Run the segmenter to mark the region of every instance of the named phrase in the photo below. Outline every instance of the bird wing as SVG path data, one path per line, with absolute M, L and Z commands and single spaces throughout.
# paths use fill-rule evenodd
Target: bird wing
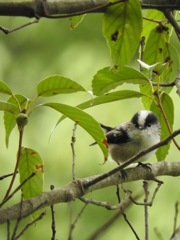
M 108 144 L 123 144 L 131 141 L 131 140 L 128 135 L 126 129 L 124 129 L 120 126 L 118 127 L 117 127 L 110 131 L 106 134 Z

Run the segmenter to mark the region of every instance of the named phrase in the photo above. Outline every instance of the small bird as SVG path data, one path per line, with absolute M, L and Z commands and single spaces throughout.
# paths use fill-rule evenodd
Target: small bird
M 160 141 L 160 133 L 161 133 L 159 120 L 154 114 L 153 112 L 146 110 L 141 110 L 134 115 L 130 121 L 121 124 L 113 128 L 101 124 L 101 126 L 104 130 L 106 134 L 108 147 L 110 155 L 113 160 L 119 164 L 123 163 L 140 152 L 141 151 L 146 149 L 152 146 Z M 137 160 L 136 162 L 142 162 L 146 160 L 151 157 L 151 155 L 156 151 L 152 151 Z

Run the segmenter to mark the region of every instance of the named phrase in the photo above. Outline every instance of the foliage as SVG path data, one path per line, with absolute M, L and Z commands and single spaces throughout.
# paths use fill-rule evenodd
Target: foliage
M 87 90 L 84 86 L 69 78 L 58 75 L 52 75 L 47 77 L 38 83 L 36 87 L 36 91 L 32 99 L 22 95 L 13 93 L 12 89 L 2 81 L 0 81 L 0 93 L 8 96 L 7 101 L 0 101 L 0 110 L 4 112 L 5 143 L 9 148 L 9 142 L 13 129 L 17 126 L 19 133 L 19 144 L 15 170 L 7 193 L 3 201 L 6 201 L 12 190 L 17 170 L 19 171 L 21 188 L 24 199 L 40 194 L 43 190 L 43 185 L 44 163 L 38 152 L 34 149 L 23 147 L 23 140 L 24 130 L 27 124 L 31 124 L 31 113 L 37 111 L 43 107 L 48 107 L 62 114 L 55 127 L 63 121 L 67 117 L 83 128 L 90 135 L 99 146 L 106 162 L 108 156 L 108 152 L 105 135 L 96 119 L 83 110 L 99 105 L 131 98 L 141 98 L 144 108 L 151 110 L 156 114 L 160 121 L 162 132 L 161 139 L 163 139 L 173 132 L 174 115 L 175 115 L 173 102 L 170 93 L 175 85 L 175 81 L 180 67 L 179 54 L 179 50 L 174 46 L 173 41 L 179 47 L 178 39 L 173 37 L 174 31 L 172 27 L 161 12 L 156 10 L 149 10 L 142 12 L 139 0 L 130 0 L 109 6 L 104 14 L 102 29 L 108 45 L 112 62 L 112 65 L 99 69 L 92 79 L 92 90 Z M 57 101 L 49 101 L 49 98 L 59 95 L 65 94 L 69 95 L 81 92 L 86 93 L 90 100 L 82 102 L 76 106 Z M 165 161 L 171 144 L 168 145 L 158 149 L 156 153 L 158 161 Z M 70 18 L 72 28 L 77 27 L 85 19 L 85 15 Z M 137 85 L 140 89 L 135 91 L 128 88 L 133 85 Z M 23 183 L 34 173 L 36 174 L 25 184 Z M 124 83 L 127 89 L 123 90 L 120 88 Z M 43 102 L 39 105 L 39 99 Z

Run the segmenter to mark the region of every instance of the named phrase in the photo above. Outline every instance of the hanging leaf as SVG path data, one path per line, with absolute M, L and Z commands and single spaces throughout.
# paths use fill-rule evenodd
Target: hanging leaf
M 159 25 L 154 29 L 152 30 L 147 41 L 144 53 L 143 61 L 148 64 L 152 65 L 156 63 L 161 63 L 163 67 L 164 66 L 159 73 L 158 69 L 154 69 L 154 71 L 158 76 L 161 75 L 161 80 L 163 83 L 167 83 L 173 81 L 176 77 L 179 66 L 179 58 L 177 52 L 174 47 L 170 44 L 169 43 L 169 28 L 163 25 Z M 158 81 L 159 79 L 158 80 L 154 78 L 153 81 Z
M 98 71 L 96 75 L 94 77 L 92 82 L 93 92 L 96 95 L 101 95 L 110 91 L 111 90 L 124 83 L 141 84 L 145 84 L 149 83 L 148 79 L 141 73 L 138 71 L 130 67 L 123 67 L 122 70 L 116 71 L 118 70 L 110 69 L 109 66 Z
M 100 147 L 104 155 L 106 161 L 108 154 L 108 152 L 106 142 L 106 138 L 104 132 L 100 126 L 100 125 L 93 117 L 79 109 L 80 108 L 70 106 L 68 105 L 57 103 L 47 103 L 43 105 L 46 106 L 47 106 L 52 108 L 63 114 L 67 117 L 71 119 L 78 124 L 88 132 L 94 139 Z
M 114 66 L 122 68 L 126 64 L 128 64 L 135 53 L 139 45 L 142 28 L 142 19 L 141 8 L 139 0 L 128 0 L 130 1 L 125 1 L 118 4 L 114 4 L 113 6 L 108 7 L 106 11 L 104 16 L 103 27 L 103 33 L 108 43 L 110 49 L 112 61 Z
M 79 26 L 79 25 L 83 20 L 86 15 L 87 14 L 82 14 L 84 15 L 80 15 L 69 18 L 70 22 L 71 29 L 73 29 Z
M 24 148 L 21 155 L 18 168 L 20 179 L 20 183 L 24 182 L 26 180 L 28 181 L 22 186 L 23 198 L 26 199 L 31 197 L 36 196 L 43 192 L 43 182 L 44 168 L 44 164 L 42 159 L 38 153 L 35 150 L 27 148 Z M 30 176 L 30 175 L 35 172 L 35 176 L 34 176 L 28 180 L 27 180 Z
M 53 96 L 59 94 L 73 93 L 75 92 L 82 91 L 86 91 L 80 84 L 76 83 L 76 82 L 64 77 L 55 75 L 57 76 L 51 76 L 41 81 L 37 86 L 37 90 L 38 96 L 47 97 Z

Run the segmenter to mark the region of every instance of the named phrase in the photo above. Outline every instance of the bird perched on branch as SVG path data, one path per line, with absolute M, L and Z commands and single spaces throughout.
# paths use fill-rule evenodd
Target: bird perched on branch
M 119 164 L 126 161 L 137 154 L 141 151 L 146 149 L 152 146 L 160 141 L 160 124 L 158 119 L 153 112 L 146 110 L 141 110 L 134 115 L 130 121 L 121 124 L 113 128 L 101 124 L 101 126 L 104 130 L 106 134 L 108 147 L 111 158 Z M 150 158 L 154 151 L 153 151 L 145 155 L 137 160 L 137 162 L 142 162 Z

